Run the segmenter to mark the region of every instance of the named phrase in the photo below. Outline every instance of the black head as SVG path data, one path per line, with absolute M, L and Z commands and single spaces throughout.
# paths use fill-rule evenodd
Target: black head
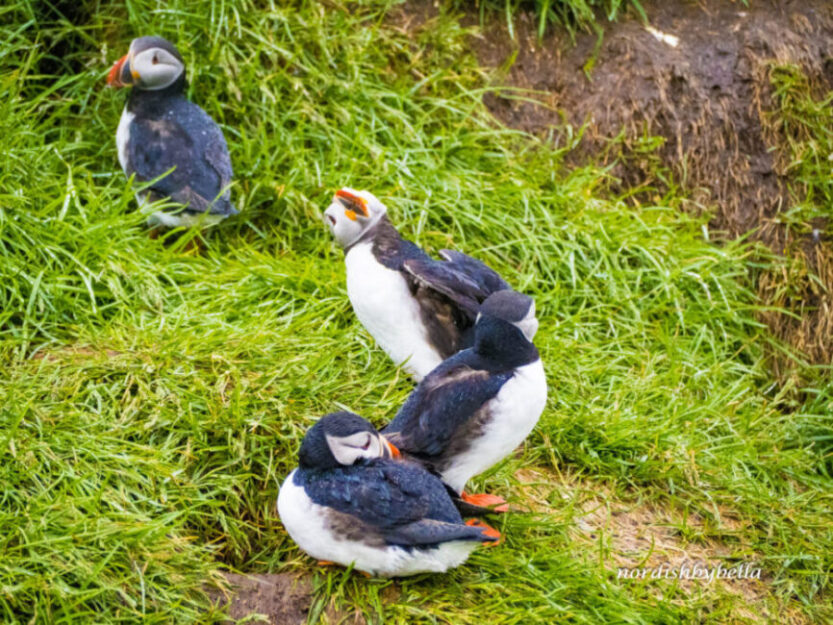
M 355 414 L 346 411 L 329 414 L 323 417 L 307 431 L 299 451 L 299 465 L 306 469 L 331 469 L 340 466 L 349 466 L 361 459 L 370 459 L 384 457 L 394 457 L 399 455 L 398 450 L 392 445 L 365 419 Z
M 167 52 L 177 59 L 181 63 L 185 63 L 176 46 L 165 38 L 157 36 L 142 36 L 131 41 L 130 48 L 130 52 L 135 55 L 138 55 L 149 50 L 158 49 Z
M 515 324 L 520 323 L 529 318 L 534 317 L 535 313 L 535 304 L 533 298 L 507 288 L 496 292 L 489 296 L 481 305 L 479 311 L 481 315 L 494 317 Z
M 535 315 L 535 304 L 533 299 L 510 289 L 505 289 L 492 294 L 481 304 L 475 327 L 475 349 L 483 355 L 509 362 L 514 362 L 519 359 L 526 361 L 534 354 L 537 359 L 537 352 L 531 342 L 538 328 L 538 321 Z
M 115 63 L 108 76 L 108 84 L 115 87 L 131 86 L 142 91 L 159 91 L 175 86 L 184 88 L 185 76 L 185 67 L 183 59 L 175 46 L 166 39 L 156 36 L 145 36 L 133 40 L 127 54 Z

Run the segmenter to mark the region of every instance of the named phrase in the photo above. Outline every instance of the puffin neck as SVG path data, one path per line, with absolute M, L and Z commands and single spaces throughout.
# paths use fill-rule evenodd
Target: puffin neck
M 184 98 L 184 92 L 187 85 L 183 72 L 178 79 L 169 86 L 163 89 L 155 90 L 144 90 L 132 87 L 128 103 L 128 110 L 135 114 L 148 114 L 157 113 L 165 108 L 169 104 L 171 100 Z
M 344 248 L 344 253 L 347 254 L 352 248 L 361 243 L 367 241 L 384 240 L 399 241 L 401 237 L 398 232 L 390 221 L 386 213 L 378 217 L 376 222 L 359 235 L 356 239 Z
M 508 368 L 513 368 L 534 362 L 539 356 L 537 349 L 533 343 L 527 340 L 522 331 L 510 322 L 491 317 L 481 317 L 475 328 L 474 350 L 479 356 Z

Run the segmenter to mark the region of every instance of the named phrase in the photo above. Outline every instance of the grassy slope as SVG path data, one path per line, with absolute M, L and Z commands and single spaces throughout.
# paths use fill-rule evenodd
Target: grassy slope
M 291 467 L 301 435 L 317 416 L 343 405 L 384 424 L 411 388 L 353 319 L 345 294 L 341 258 L 318 218 L 334 187 L 345 184 L 378 192 L 403 232 L 430 250 L 448 246 L 475 253 L 537 299 L 542 322 L 539 341 L 552 387 L 550 405 L 524 453 L 477 481 L 511 497 L 519 466 L 552 467 L 602 485 L 624 500 L 673 505 L 709 519 L 703 532 L 680 531 L 684 541 L 722 540 L 740 558 L 762 562 L 772 593 L 771 610 L 793 603 L 813 619 L 828 614 L 822 594 L 833 548 L 831 481 L 818 446 L 824 439 L 832 392 L 820 384 L 814 405 L 804 408 L 774 386 L 766 370 L 752 296 L 740 285 L 750 269 L 746 250 L 735 244 L 719 248 L 703 240 L 704 225 L 668 207 L 631 207 L 604 199 L 605 175 L 597 170 L 561 171 L 560 155 L 528 138 L 495 127 L 478 100 L 482 80 L 454 20 L 444 18 L 413 34 L 385 22 L 385 3 L 322 7 L 316 3 L 172 2 L 161 8 L 149 0 L 135 0 L 123 7 L 103 3 L 75 27 L 48 19 L 45 2 L 0 9 L 0 122 L 5 154 L 0 176 L 0 475 L 0 619 L 4 622 L 211 622 L 201 590 L 223 563 L 245 571 L 316 570 L 287 538 L 273 510 L 278 486 Z M 320 609 L 333 598 L 391 622 L 604 622 L 724 622 L 744 601 L 732 595 L 691 596 L 667 590 L 674 600 L 659 603 L 648 585 L 622 585 L 604 554 L 574 543 L 569 532 L 581 513 L 554 497 L 552 512 L 501 518 L 507 545 L 475 555 L 467 565 L 447 575 L 404 580 L 396 602 L 379 598 L 388 584 L 336 570 L 316 572 Z M 238 179 L 234 195 L 244 215 L 210 232 L 202 257 L 148 239 L 116 160 L 112 139 L 125 94 L 103 89 L 104 74 L 133 36 L 154 32 L 177 40 L 187 61 L 194 97 L 226 130 Z M 719 517 L 727 511 L 745 523 L 732 530 Z

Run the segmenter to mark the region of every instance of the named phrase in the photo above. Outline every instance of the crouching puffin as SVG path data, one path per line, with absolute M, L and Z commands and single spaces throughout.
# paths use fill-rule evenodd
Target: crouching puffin
M 419 465 L 392 459 L 398 452 L 364 419 L 348 411 L 326 415 L 309 429 L 299 450 L 299 465 L 285 480 L 280 490 L 277 505 L 280 517 L 289 534 L 302 550 L 323 563 L 338 563 L 380 577 L 404 576 L 427 572 L 442 572 L 462 564 L 479 544 L 496 542 L 501 536 L 496 530 L 475 520 L 464 523 L 442 482 Z
M 227 217 L 238 213 L 230 200 L 229 186 L 233 175 L 227 144 L 219 127 L 200 107 L 184 98 L 184 90 L 186 85 L 184 61 L 175 46 L 161 37 L 147 36 L 132 40 L 128 53 L 114 64 L 107 78 L 108 85 L 115 87 L 133 86 L 116 133 L 119 161 L 127 177 L 134 175 L 138 182 L 154 182 L 137 196 L 140 205 L 166 197 L 183 207 L 155 213 L 148 218 L 149 225 L 171 227 L 215 224 Z
M 506 503 L 502 498 L 491 495 L 472 495 L 462 492 L 468 480 L 508 456 L 529 434 L 537 422 L 546 404 L 547 386 L 543 365 L 532 339 L 538 327 L 533 299 L 509 289 L 491 294 L 481 306 L 474 330 L 474 345 L 446 360 L 421 381 L 392 421 L 381 433 L 407 457 L 411 457 L 439 476 L 463 501 L 476 507 L 488 507 Z M 506 511 L 506 506 L 502 505 L 494 511 Z
M 498 274 L 481 262 L 459 252 L 442 250 L 443 261 L 434 260 L 412 242 L 403 239 L 387 217 L 385 205 L 369 192 L 343 188 L 336 192 L 333 202 L 325 211 L 325 220 L 338 243 L 344 248 L 348 296 L 357 317 L 386 353 L 419 381 L 448 357 L 471 345 L 473 327 L 480 303 L 493 292 L 511 288 Z

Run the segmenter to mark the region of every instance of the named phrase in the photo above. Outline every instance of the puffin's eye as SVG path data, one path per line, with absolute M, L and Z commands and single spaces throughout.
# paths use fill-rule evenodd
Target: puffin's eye
M 156 65 L 157 63 L 158 65 L 158 57 L 155 55 L 154 55 L 152 60 L 152 64 Z
M 371 437 L 370 439 L 369 435 L 365 443 L 361 448 L 362 450 L 366 450 L 369 448 L 371 441 Z

